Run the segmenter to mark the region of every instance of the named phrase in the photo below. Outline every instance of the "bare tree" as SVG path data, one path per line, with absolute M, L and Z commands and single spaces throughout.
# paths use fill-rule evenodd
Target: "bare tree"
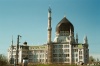
M 95 62 L 97 60 L 92 56 L 89 57 L 89 62 L 92 63 L 90 62 Z
M 6 56 L 5 56 L 2 54 L 0 54 L 0 64 L 1 66 L 5 66 L 7 64 L 7 60 Z

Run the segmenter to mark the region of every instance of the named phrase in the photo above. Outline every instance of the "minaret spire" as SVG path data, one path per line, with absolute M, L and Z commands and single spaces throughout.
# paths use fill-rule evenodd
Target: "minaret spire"
M 76 33 L 76 43 L 78 43 L 78 33 Z
M 13 52 L 13 37 L 12 35 L 12 39 L 11 50 L 11 55 L 10 64 L 14 64 Z
M 70 36 L 72 36 L 71 26 L 70 29 Z
M 88 44 L 88 40 L 86 35 L 84 38 L 84 44 Z
M 47 42 L 50 43 L 51 43 L 51 34 L 52 30 L 51 23 L 51 8 L 49 6 L 48 13 L 48 38 Z
M 12 40 L 11 51 L 11 56 L 13 59 L 13 37 L 12 35 Z
M 51 8 L 49 6 L 48 13 L 48 38 L 47 42 L 48 46 L 48 64 L 51 64 L 52 62 L 52 48 L 51 35 L 52 30 L 51 23 Z
M 13 45 L 13 35 L 12 37 L 12 47 Z

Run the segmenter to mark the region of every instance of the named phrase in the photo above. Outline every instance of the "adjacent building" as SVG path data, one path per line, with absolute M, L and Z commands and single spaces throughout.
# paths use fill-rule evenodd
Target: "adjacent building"
M 48 35 L 47 33 L 48 37 L 47 40 L 48 40 L 46 44 L 43 44 L 39 46 L 28 46 L 26 41 L 25 43 L 24 41 L 23 45 L 19 45 L 18 54 L 18 62 L 21 63 L 23 58 L 26 57 L 27 57 L 30 63 L 50 63 L 48 64 L 53 63 L 59 63 L 74 64 L 83 63 L 87 64 L 89 60 L 89 56 L 88 41 L 87 36 L 84 37 L 84 39 L 83 43 L 79 43 L 78 40 L 78 34 L 74 35 L 74 27 L 72 23 L 65 17 L 57 24 L 56 29 L 56 38 L 55 36 L 54 41 L 51 41 L 52 34 L 51 19 L 52 19 L 51 16 L 51 8 L 49 8 L 48 11 Z M 16 51 L 17 47 L 13 45 L 11 45 L 8 50 L 8 60 L 10 63 L 11 59 L 12 58 L 16 59 Z

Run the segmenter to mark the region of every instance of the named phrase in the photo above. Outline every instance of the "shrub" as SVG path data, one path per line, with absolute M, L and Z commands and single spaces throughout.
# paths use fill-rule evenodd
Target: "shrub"
M 7 65 L 7 60 L 6 56 L 5 56 L 2 54 L 0 54 L 0 66 L 4 66 Z

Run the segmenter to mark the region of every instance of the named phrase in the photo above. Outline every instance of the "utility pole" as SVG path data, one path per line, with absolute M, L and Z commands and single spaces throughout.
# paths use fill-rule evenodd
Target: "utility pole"
M 10 64 L 14 64 L 13 52 L 13 37 L 12 35 L 12 40 L 11 51 L 11 59 Z
M 18 61 L 19 53 L 19 38 L 22 36 L 18 35 L 17 40 L 17 45 L 16 56 L 16 62 L 15 60 L 16 64 L 17 65 L 18 65 Z

